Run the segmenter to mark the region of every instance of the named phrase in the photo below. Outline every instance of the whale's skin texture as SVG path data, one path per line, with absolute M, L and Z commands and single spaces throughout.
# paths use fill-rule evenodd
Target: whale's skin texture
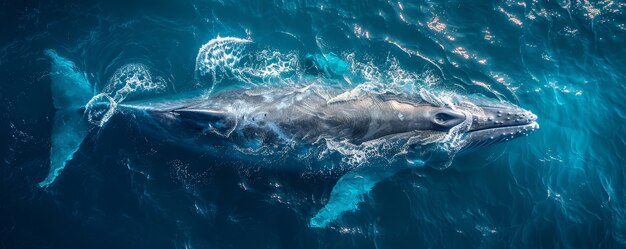
M 196 101 L 182 107 L 164 111 L 160 113 L 188 123 L 192 127 L 212 130 L 236 140 L 254 136 L 264 139 L 268 143 L 287 143 L 293 141 L 305 143 L 313 143 L 322 139 L 341 140 L 356 144 L 383 138 L 389 139 L 395 136 L 406 136 L 410 133 L 421 131 L 440 131 L 444 128 L 432 123 L 433 115 L 446 109 L 426 104 L 416 104 L 395 99 L 388 99 L 380 96 L 366 95 L 355 99 L 343 100 L 334 100 L 320 89 L 313 90 L 312 87 L 288 92 L 280 91 L 262 94 L 243 91 L 223 94 L 201 101 Z
M 260 91 L 231 91 L 168 105 L 142 104 L 137 105 L 129 104 L 125 108 L 146 110 L 155 119 L 170 129 L 177 125 L 180 129 L 205 134 L 213 141 L 223 141 L 236 147 L 256 149 L 262 147 L 276 148 L 280 145 L 290 147 L 343 142 L 358 148 L 374 144 L 394 144 L 397 148 L 390 157 L 406 156 L 408 160 L 392 161 L 387 165 L 359 165 L 344 175 L 333 188 L 329 201 L 310 221 L 311 227 L 326 227 L 346 211 L 355 210 L 365 194 L 379 182 L 395 174 L 401 170 L 425 165 L 441 169 L 448 167 L 453 156 L 458 153 L 468 153 L 485 146 L 505 141 L 528 134 L 538 128 L 535 114 L 511 104 L 475 96 L 458 98 L 455 103 L 442 104 L 432 103 L 419 98 L 404 97 L 392 94 L 378 94 L 372 93 L 356 94 L 352 91 L 318 86 L 306 86 L 301 88 L 275 89 Z
M 446 137 L 452 132 L 458 133 L 457 152 L 466 153 L 485 146 L 505 141 L 528 134 L 537 128 L 536 116 L 530 112 L 511 104 L 487 99 L 483 97 L 465 97 L 456 104 L 437 105 L 418 98 L 403 97 L 388 93 L 380 94 L 369 93 L 354 95 L 348 90 L 311 85 L 295 88 L 288 88 L 254 91 L 249 90 L 229 91 L 205 97 L 190 99 L 173 103 L 131 103 L 123 105 L 123 108 L 143 110 L 150 113 L 154 119 L 162 123 L 165 129 L 186 129 L 197 133 L 218 135 L 234 143 L 243 146 L 253 141 L 257 144 L 269 145 L 282 144 L 311 144 L 323 141 L 340 141 L 358 146 L 364 143 L 411 139 L 414 144 L 433 143 L 432 139 Z

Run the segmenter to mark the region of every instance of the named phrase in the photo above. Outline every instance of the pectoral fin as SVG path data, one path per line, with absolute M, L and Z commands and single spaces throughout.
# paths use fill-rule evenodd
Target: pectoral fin
M 310 226 L 323 228 L 333 221 L 340 217 L 341 214 L 348 211 L 356 210 L 358 206 L 363 200 L 364 195 L 368 193 L 376 184 L 398 173 L 400 170 L 418 166 L 416 163 L 412 165 L 392 166 L 388 166 L 384 168 L 373 168 L 373 167 L 358 169 L 348 172 L 345 176 L 341 177 L 332 190 L 328 203 L 310 220 Z

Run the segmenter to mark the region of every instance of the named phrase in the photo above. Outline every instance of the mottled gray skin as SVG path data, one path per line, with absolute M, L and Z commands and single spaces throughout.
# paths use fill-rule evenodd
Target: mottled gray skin
M 380 139 L 393 139 L 413 137 L 423 134 L 446 134 L 456 126 L 459 131 L 463 133 L 462 152 L 467 152 L 488 145 L 504 141 L 527 134 L 538 127 L 535 115 L 516 106 L 483 98 L 477 98 L 475 103 L 469 98 L 459 105 L 449 106 L 438 106 L 422 101 L 402 99 L 392 95 L 378 94 L 361 94 L 355 97 L 349 97 L 347 92 L 342 92 L 335 89 L 324 89 L 317 87 L 307 87 L 299 89 L 275 89 L 267 92 L 233 91 L 221 93 L 205 99 L 196 99 L 176 106 L 156 111 L 159 115 L 207 133 L 219 134 L 241 144 L 252 141 L 256 144 L 314 143 L 323 140 L 346 141 L 356 145 Z
M 401 136 L 411 132 L 423 130 L 444 130 L 463 121 L 464 116 L 445 108 L 441 108 L 426 104 L 413 104 L 394 99 L 385 100 L 381 98 L 367 95 L 352 100 L 329 102 L 329 98 L 310 90 L 306 90 L 302 92 L 295 92 L 269 97 L 265 95 L 253 95 L 245 92 L 239 93 L 222 94 L 201 103 L 173 110 L 171 112 L 183 119 L 202 120 L 203 116 L 209 122 L 204 124 L 221 130 L 224 135 L 235 135 L 230 131 L 245 131 L 245 133 L 255 133 L 267 136 L 272 133 L 279 139 L 287 141 L 291 140 L 313 142 L 323 139 L 346 140 L 352 143 L 357 144 L 389 136 Z M 456 120 L 446 122 L 435 118 L 440 113 L 454 116 Z M 216 117 L 227 122 L 224 127 L 216 127 L 211 120 Z M 203 121 L 197 125 L 203 126 Z
M 341 177 L 332 189 L 328 203 L 310 219 L 310 227 L 325 227 L 345 212 L 356 209 L 357 205 L 376 184 L 404 169 L 426 165 L 436 169 L 446 169 L 455 155 L 469 153 L 473 150 L 528 134 L 538 128 L 535 114 L 511 104 L 478 96 L 459 96 L 440 98 L 421 92 L 419 97 L 410 97 L 400 94 L 374 93 L 352 89 L 347 91 L 328 87 L 310 86 L 305 88 L 275 89 L 264 91 L 232 91 L 219 93 L 203 98 L 194 98 L 177 101 L 167 100 L 160 104 L 126 104 L 122 107 L 142 110 L 158 123 L 155 130 L 160 135 L 175 142 L 188 141 L 196 144 L 207 143 L 216 149 L 217 154 L 237 156 L 227 148 L 234 148 L 238 151 L 257 152 L 281 150 L 279 145 L 298 146 L 319 145 L 336 150 L 343 155 L 345 151 L 356 150 L 392 159 L 405 158 L 407 163 L 376 164 L 353 168 Z M 378 154 L 381 147 L 394 148 L 387 151 Z M 341 142 L 339 146 L 328 141 Z

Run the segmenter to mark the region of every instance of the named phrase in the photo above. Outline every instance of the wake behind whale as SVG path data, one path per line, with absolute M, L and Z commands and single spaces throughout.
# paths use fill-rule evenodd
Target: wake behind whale
M 106 120 L 114 115 L 147 119 L 146 128 L 152 135 L 173 143 L 202 148 L 216 146 L 233 148 L 227 153 L 236 158 L 273 156 L 276 151 L 299 154 L 301 158 L 320 160 L 329 155 L 338 155 L 349 170 L 340 179 L 332 190 L 328 203 L 309 221 L 312 227 L 324 227 L 347 211 L 356 209 L 364 194 L 368 193 L 376 184 L 403 169 L 425 166 L 441 169 L 447 169 L 455 155 L 469 153 L 480 148 L 526 135 L 538 128 L 535 115 L 515 105 L 477 95 L 463 95 L 422 88 L 416 93 L 400 93 L 392 91 L 379 91 L 360 86 L 346 87 L 324 84 L 324 80 L 311 80 L 288 86 L 230 90 L 177 98 L 124 102 L 124 92 L 117 91 L 115 95 L 94 93 L 94 89 L 74 64 L 49 50 L 48 55 L 54 60 L 53 69 L 61 73 L 52 80 L 54 104 L 57 111 L 53 133 L 49 175 L 39 186 L 48 187 L 71 159 L 90 130 L 105 128 Z M 373 165 L 369 163 L 374 157 L 385 159 L 386 165 Z

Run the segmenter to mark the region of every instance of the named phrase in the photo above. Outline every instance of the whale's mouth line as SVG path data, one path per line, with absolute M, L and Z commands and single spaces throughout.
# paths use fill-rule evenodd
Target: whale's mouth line
M 475 150 L 491 145 L 496 144 L 513 139 L 516 137 L 528 135 L 540 127 L 536 121 L 524 124 L 515 124 L 496 127 L 489 127 L 466 132 L 464 138 L 467 142 L 458 153 L 459 155 L 463 155 Z
M 495 131 L 501 129 L 508 129 L 517 127 L 522 128 L 529 127 L 533 128 L 532 127 L 538 126 L 538 123 L 535 121 L 533 121 L 529 123 L 519 124 L 515 124 L 505 125 L 494 127 L 484 127 L 467 131 L 466 134 L 470 134 L 475 132 L 486 131 Z

